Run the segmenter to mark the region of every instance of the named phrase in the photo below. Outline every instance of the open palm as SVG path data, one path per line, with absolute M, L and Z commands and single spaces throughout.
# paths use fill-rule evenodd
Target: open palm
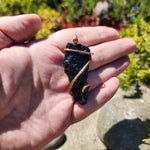
M 1 90 L 0 97 L 0 149 L 38 149 L 40 148 L 59 135 L 70 125 L 83 119 L 99 108 L 111 98 L 117 90 L 119 86 L 119 82 L 115 76 L 121 73 L 128 66 L 129 62 L 127 55 L 135 50 L 136 46 L 134 42 L 130 39 L 119 39 L 118 33 L 113 29 L 105 27 L 93 27 L 68 29 L 57 32 L 47 38 L 25 44 L 14 44 L 16 43 L 20 43 L 30 39 L 40 28 L 40 19 L 35 15 L 24 15 L 22 16 L 8 17 L 0 20 L 0 50 L 1 48 L 0 57 L 0 76 L 1 82 L 0 86 Z M 88 82 L 91 86 L 89 91 L 87 104 L 82 106 L 74 101 L 72 97 L 68 92 L 69 82 L 68 78 L 64 71 L 63 65 L 64 51 L 67 42 L 71 42 L 75 34 L 77 34 L 79 39 L 79 43 L 88 46 L 94 54 L 91 62 L 89 71 Z

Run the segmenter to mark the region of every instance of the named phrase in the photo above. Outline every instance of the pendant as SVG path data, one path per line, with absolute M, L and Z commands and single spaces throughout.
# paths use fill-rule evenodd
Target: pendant
M 65 73 L 66 73 L 68 77 L 70 82 L 69 89 L 69 94 L 72 95 L 75 101 L 82 105 L 86 104 L 87 102 L 88 89 L 90 86 L 87 82 L 89 65 L 91 61 L 91 54 L 93 54 L 94 53 L 90 53 L 90 49 L 87 47 L 81 44 L 78 44 L 78 39 L 76 34 L 73 40 L 73 44 L 68 42 L 65 51 L 64 62 L 63 62 Z

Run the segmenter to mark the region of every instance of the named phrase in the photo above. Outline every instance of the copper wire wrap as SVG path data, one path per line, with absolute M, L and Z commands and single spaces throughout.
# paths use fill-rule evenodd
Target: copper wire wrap
M 86 69 L 89 65 L 91 61 L 90 59 L 78 73 L 71 82 L 69 86 L 69 94 L 72 95 L 72 94 L 71 90 L 74 84 L 79 77 Z M 86 52 L 78 50 L 70 49 L 65 49 L 65 51 L 77 52 L 78 53 L 86 54 L 91 55 L 95 53 Z M 90 84 L 85 85 L 82 89 L 82 93 L 84 93 L 85 89 L 90 87 Z
M 94 53 L 82 51 L 81 50 L 69 49 L 63 49 L 66 51 L 76 52 L 79 53 L 91 55 L 94 55 Z

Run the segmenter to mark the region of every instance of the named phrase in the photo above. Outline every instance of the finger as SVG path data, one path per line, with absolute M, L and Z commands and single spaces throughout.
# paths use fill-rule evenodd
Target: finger
M 83 119 L 101 107 L 109 100 L 111 99 L 116 92 L 119 87 L 120 83 L 119 85 L 119 80 L 116 78 L 114 77 L 105 82 L 105 87 L 100 86 L 98 87 L 90 93 L 88 97 L 88 101 L 86 105 L 82 105 L 82 106 L 78 104 L 75 104 L 73 112 L 73 118 L 72 123 L 78 122 L 79 121 Z
M 37 15 L 33 14 L 29 14 L 31 15 L 23 15 L 7 17 L 1 17 L 0 20 L 0 49 L 7 47 L 15 43 L 19 43 L 28 40 L 34 36 L 40 28 L 41 23 L 40 19 Z
M 94 54 L 93 56 L 92 54 L 92 58 L 89 70 L 92 70 L 104 65 L 105 64 L 109 63 L 118 59 L 119 58 L 129 54 L 130 53 L 134 52 L 136 48 L 136 44 L 134 40 L 127 38 L 123 38 L 125 39 L 120 39 L 113 41 L 108 42 L 94 46 L 90 48 L 91 50 Z
M 98 86 L 103 83 L 109 79 L 113 77 L 115 77 L 121 73 L 128 67 L 129 63 L 129 58 L 126 56 L 123 57 L 117 60 L 116 61 L 109 64 L 105 65 L 98 69 L 93 71 L 89 72 L 88 78 L 88 82 L 91 86 L 89 90 L 90 91 L 94 89 Z
M 105 42 L 114 40 L 119 38 L 119 34 L 118 33 L 115 29 L 106 27 L 83 27 L 81 28 L 77 28 L 65 29 L 58 32 L 49 36 L 49 40 L 52 41 L 53 44 L 58 47 L 62 50 L 65 48 L 67 43 L 70 42 L 72 43 L 73 39 L 75 35 L 76 34 L 78 38 L 80 44 L 82 44 L 86 46 L 90 46 L 98 44 Z

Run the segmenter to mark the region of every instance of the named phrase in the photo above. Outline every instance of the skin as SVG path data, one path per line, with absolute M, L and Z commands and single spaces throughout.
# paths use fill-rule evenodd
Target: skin
M 111 99 L 119 87 L 119 82 L 116 76 L 125 70 L 129 64 L 128 54 L 133 52 L 136 48 L 136 45 L 134 41 L 130 39 L 119 39 L 119 34 L 114 29 L 105 27 L 91 27 L 67 29 L 57 32 L 44 39 L 30 42 L 26 44 L 22 43 L 32 38 L 40 28 L 41 21 L 38 16 L 32 14 L 30 15 L 26 15 L 10 17 L 4 17 L 0 18 L 0 86 L 0 150 L 16 149 L 14 150 L 39 149 L 53 139 L 65 131 L 70 125 L 83 119 L 104 105 L 107 101 Z M 75 34 L 78 34 L 79 43 L 89 47 L 94 55 L 92 55 L 89 71 L 88 82 L 91 86 L 89 90 L 88 100 L 87 104 L 82 106 L 76 103 L 68 92 L 69 82 L 68 78 L 64 71 L 63 65 L 64 51 L 67 42 L 71 42 Z

